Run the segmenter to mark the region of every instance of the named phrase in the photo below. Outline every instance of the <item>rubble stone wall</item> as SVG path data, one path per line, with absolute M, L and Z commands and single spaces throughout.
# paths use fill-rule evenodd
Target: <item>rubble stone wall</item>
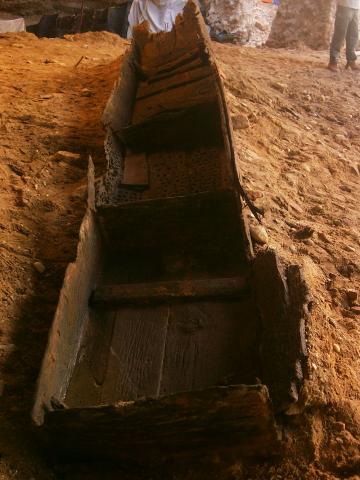
M 281 0 L 277 15 L 274 21 L 270 35 L 268 45 L 274 47 L 288 47 L 292 46 L 305 45 L 315 49 L 324 49 L 328 48 L 333 28 L 333 23 L 336 5 L 336 0 Z
M 206 14 L 206 20 L 210 27 L 214 37 L 220 39 L 231 39 L 237 43 L 253 45 L 259 45 L 265 43 L 268 38 L 271 28 L 272 23 L 277 11 L 277 6 L 264 3 L 260 0 L 202 0 Z

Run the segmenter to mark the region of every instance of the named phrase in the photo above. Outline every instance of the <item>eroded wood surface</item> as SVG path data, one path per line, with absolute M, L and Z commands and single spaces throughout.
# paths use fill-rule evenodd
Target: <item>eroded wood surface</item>
M 246 277 L 230 277 L 228 278 L 215 278 L 193 279 L 174 281 L 165 281 L 159 282 L 110 285 L 103 285 L 95 290 L 92 299 L 92 304 L 97 305 L 101 304 L 105 305 L 128 304 L 140 304 L 168 302 L 169 300 L 186 299 L 198 299 L 210 297 L 221 298 L 234 298 L 245 295 L 249 293 L 249 286 Z
M 171 456 L 199 454 L 216 448 L 217 453 L 230 448 L 240 456 L 259 456 L 279 453 L 279 441 L 267 389 L 262 385 L 239 385 L 232 387 L 215 387 L 196 392 L 188 392 L 161 398 L 155 401 L 150 399 L 127 403 L 122 403 L 117 406 L 56 410 L 47 414 L 44 432 L 51 440 L 51 449 L 77 461 L 84 459 L 125 459 L 130 457 L 160 463 Z
M 299 400 L 299 395 L 307 370 L 306 362 L 307 356 L 306 348 L 305 325 L 309 312 L 308 305 L 310 300 L 306 286 L 299 267 L 291 266 L 286 269 L 280 262 L 274 250 L 268 250 L 257 256 L 254 265 L 256 296 L 256 300 L 260 313 L 262 330 L 261 353 L 262 374 L 261 379 L 269 387 L 272 400 L 277 411 L 283 411 Z
M 215 385 L 226 385 L 242 383 L 254 383 L 259 374 L 259 360 L 257 351 L 259 326 L 256 322 L 256 313 L 252 301 L 248 300 L 226 302 L 217 300 L 208 301 L 164 304 L 152 306 L 114 307 L 107 309 L 99 308 L 92 312 L 92 320 L 80 349 L 76 367 L 68 391 L 65 404 L 72 407 L 91 406 L 95 397 L 99 400 L 94 404 L 109 404 L 149 397 L 156 398 L 178 392 L 203 389 Z M 88 400 L 89 385 L 92 393 Z

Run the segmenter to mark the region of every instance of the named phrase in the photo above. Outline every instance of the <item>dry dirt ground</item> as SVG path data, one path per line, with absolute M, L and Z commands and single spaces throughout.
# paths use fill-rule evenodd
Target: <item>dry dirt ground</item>
M 264 225 L 269 235 L 269 244 L 278 250 L 285 260 L 303 265 L 313 295 L 314 305 L 308 330 L 310 378 L 303 392 L 302 414 L 289 417 L 286 422 L 284 452 L 282 458 L 255 464 L 244 464 L 239 460 L 204 459 L 198 467 L 182 465 L 161 472 L 146 470 L 131 473 L 124 467 L 115 474 L 97 473 L 96 478 L 196 480 L 213 478 L 259 480 L 360 479 L 360 308 L 358 302 L 359 279 L 360 125 L 360 75 L 345 71 L 335 75 L 324 69 L 326 54 L 307 51 L 281 51 L 214 45 L 234 122 L 236 143 L 244 184 L 254 202 L 264 210 Z M 70 469 L 49 467 L 33 434 L 29 418 L 37 375 L 66 265 L 74 259 L 79 225 L 84 211 L 86 192 L 86 157 L 91 152 L 99 173 L 104 166 L 100 116 L 117 74 L 121 56 L 127 44 L 111 34 L 98 33 L 69 37 L 62 40 L 38 39 L 28 34 L 0 36 L 0 416 L 0 480 L 85 479 L 90 477 L 89 472 L 75 473 Z M 81 154 L 75 161 L 55 155 L 60 149 Z

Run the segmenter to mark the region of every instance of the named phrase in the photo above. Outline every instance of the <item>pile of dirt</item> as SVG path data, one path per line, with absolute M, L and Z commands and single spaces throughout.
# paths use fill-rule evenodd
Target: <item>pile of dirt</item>
M 304 266 L 313 297 L 313 309 L 308 331 L 311 378 L 302 395 L 302 411 L 285 419 L 283 456 L 268 463 L 244 464 L 233 459 L 224 462 L 211 458 L 196 468 L 183 466 L 174 473 L 140 471 L 132 478 L 231 479 L 358 479 L 360 442 L 359 287 L 359 192 L 360 169 L 359 110 L 360 88 L 357 75 L 350 72 L 335 75 L 324 69 L 327 55 L 308 51 L 276 51 L 268 49 L 248 49 L 235 46 L 214 45 L 226 91 L 235 129 L 235 139 L 244 185 L 256 205 L 264 210 L 264 224 L 269 238 L 268 243 L 287 260 Z M 28 34 L 2 35 L 0 39 L 0 113 L 0 391 L 2 407 L 0 413 L 0 479 L 51 479 L 54 474 L 46 464 L 32 435 L 29 419 L 36 379 L 66 266 L 75 256 L 79 225 L 84 211 L 86 192 L 86 158 L 91 153 L 99 174 L 104 166 L 101 113 L 118 73 L 120 57 L 128 43 L 110 34 L 92 33 L 55 40 L 40 39 Z M 74 475 L 71 471 L 63 472 L 60 478 L 90 478 L 88 473 Z M 126 470 L 121 478 L 131 478 Z M 102 472 L 97 478 L 106 478 Z

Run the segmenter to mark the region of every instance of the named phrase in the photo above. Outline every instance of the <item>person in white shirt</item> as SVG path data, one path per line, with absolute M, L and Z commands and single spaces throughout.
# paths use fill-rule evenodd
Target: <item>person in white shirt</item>
M 347 61 L 346 68 L 349 68 L 353 70 L 359 70 L 359 66 L 355 64 L 357 59 L 356 50 L 359 38 L 359 18 L 360 0 L 337 0 L 337 9 L 335 21 L 334 32 L 330 48 L 330 61 L 328 67 L 331 71 L 338 71 L 338 62 L 340 55 L 341 47 L 346 39 L 346 55 Z
M 162 31 L 170 31 L 174 24 L 176 18 L 183 10 L 187 0 L 134 0 L 131 7 L 128 19 L 129 23 L 129 27 L 127 35 L 128 38 L 132 38 L 133 27 L 145 21 L 149 23 L 149 30 L 154 33 Z

